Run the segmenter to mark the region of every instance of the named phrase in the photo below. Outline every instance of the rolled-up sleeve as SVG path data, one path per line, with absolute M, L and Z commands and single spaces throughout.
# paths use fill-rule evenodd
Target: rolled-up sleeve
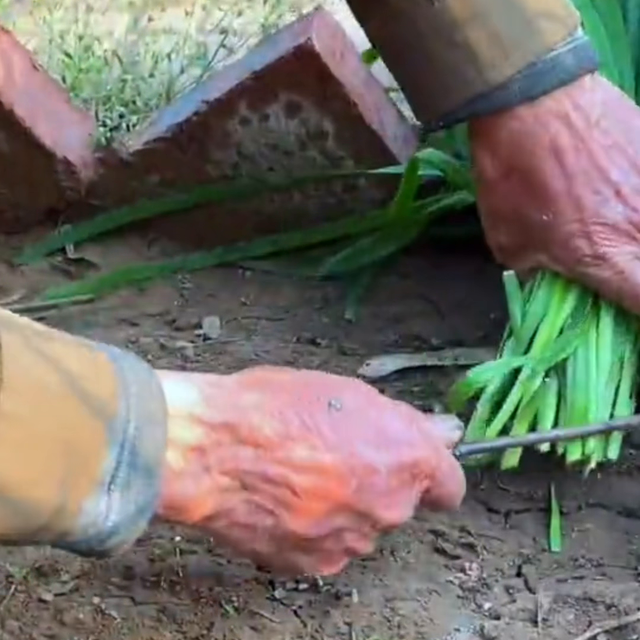
M 109 345 L 93 342 L 52 329 L 0 309 L 0 542 L 7 544 L 48 544 L 80 555 L 97 556 L 109 555 L 129 546 L 143 531 L 156 510 L 166 448 L 167 414 L 165 399 L 159 380 L 152 368 L 135 354 Z
M 414 112 L 427 131 L 448 127 L 478 116 L 488 115 L 540 97 L 597 69 L 598 63 L 596 53 L 581 29 L 579 15 L 569 0 L 347 0 L 353 12 L 405 94 Z

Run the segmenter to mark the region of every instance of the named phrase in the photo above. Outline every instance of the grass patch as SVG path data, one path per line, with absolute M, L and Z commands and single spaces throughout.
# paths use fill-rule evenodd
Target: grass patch
M 200 0 L 89 0 L 83 3 L 77 0 L 41 0 L 20 4 L 4 0 L 0 7 L 0 18 L 35 55 L 44 68 L 67 88 L 75 102 L 93 113 L 98 124 L 100 144 L 109 144 L 116 136 L 128 133 L 143 123 L 156 111 L 193 86 L 214 69 L 240 55 L 261 37 L 279 27 L 312 4 L 304 0 L 265 0 L 261 2 L 208 2 Z

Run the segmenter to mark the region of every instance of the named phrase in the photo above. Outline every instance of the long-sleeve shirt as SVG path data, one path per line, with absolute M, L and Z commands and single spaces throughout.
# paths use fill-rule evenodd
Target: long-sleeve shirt
M 106 555 L 127 546 L 142 532 L 156 509 L 166 447 L 167 409 L 161 385 L 153 369 L 132 353 L 56 331 L 0 310 L 0 541 L 10 544 L 49 544 L 85 555 Z M 579 17 L 568 0 L 348 0 L 351 8 L 404 91 L 416 115 L 432 130 L 513 106 L 540 97 L 596 69 L 595 53 L 580 29 Z

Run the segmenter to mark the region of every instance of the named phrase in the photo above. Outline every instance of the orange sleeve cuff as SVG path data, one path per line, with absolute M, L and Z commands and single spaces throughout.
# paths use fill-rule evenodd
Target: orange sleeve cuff
M 166 407 L 160 383 L 153 369 L 133 353 L 66 334 L 0 309 L 0 540 L 17 544 L 48 544 L 86 555 L 109 554 L 133 542 L 146 526 L 154 512 L 159 491 L 166 441 Z

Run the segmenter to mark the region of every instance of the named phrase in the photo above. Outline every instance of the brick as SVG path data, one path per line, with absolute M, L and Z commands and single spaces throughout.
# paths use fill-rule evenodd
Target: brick
M 352 40 L 330 13 L 320 7 L 263 40 L 245 56 L 207 77 L 201 84 L 155 115 L 145 128 L 122 140 L 119 148 L 101 156 L 99 175 L 88 191 L 92 202 L 102 207 L 126 203 L 192 185 L 224 183 L 235 179 L 266 176 L 290 176 L 329 169 L 377 167 L 406 161 L 417 148 L 416 130 L 397 108 L 375 76 L 363 62 Z M 153 221 L 153 231 L 194 246 L 210 246 L 295 227 L 307 226 L 387 202 L 398 180 L 386 178 L 374 181 L 361 179 L 314 186 L 288 193 L 255 198 L 248 202 L 210 206 Z
M 95 123 L 91 115 L 72 104 L 65 89 L 37 65 L 29 51 L 20 44 L 10 31 L 0 27 L 0 232 L 8 233 L 28 230 L 45 219 L 48 213 L 65 208 L 69 202 L 81 194 L 84 185 L 92 175 L 94 165 L 93 146 Z
M 330 9 L 333 14 L 343 27 L 354 43 L 359 52 L 363 52 L 373 45 L 364 30 L 353 14 L 348 4 L 345 0 L 326 0 L 324 6 Z M 396 80 L 382 60 L 378 60 L 370 67 L 373 73 L 379 80 L 387 90 L 391 90 L 394 100 L 409 119 L 416 122 L 416 119 L 405 97 L 401 91 Z

